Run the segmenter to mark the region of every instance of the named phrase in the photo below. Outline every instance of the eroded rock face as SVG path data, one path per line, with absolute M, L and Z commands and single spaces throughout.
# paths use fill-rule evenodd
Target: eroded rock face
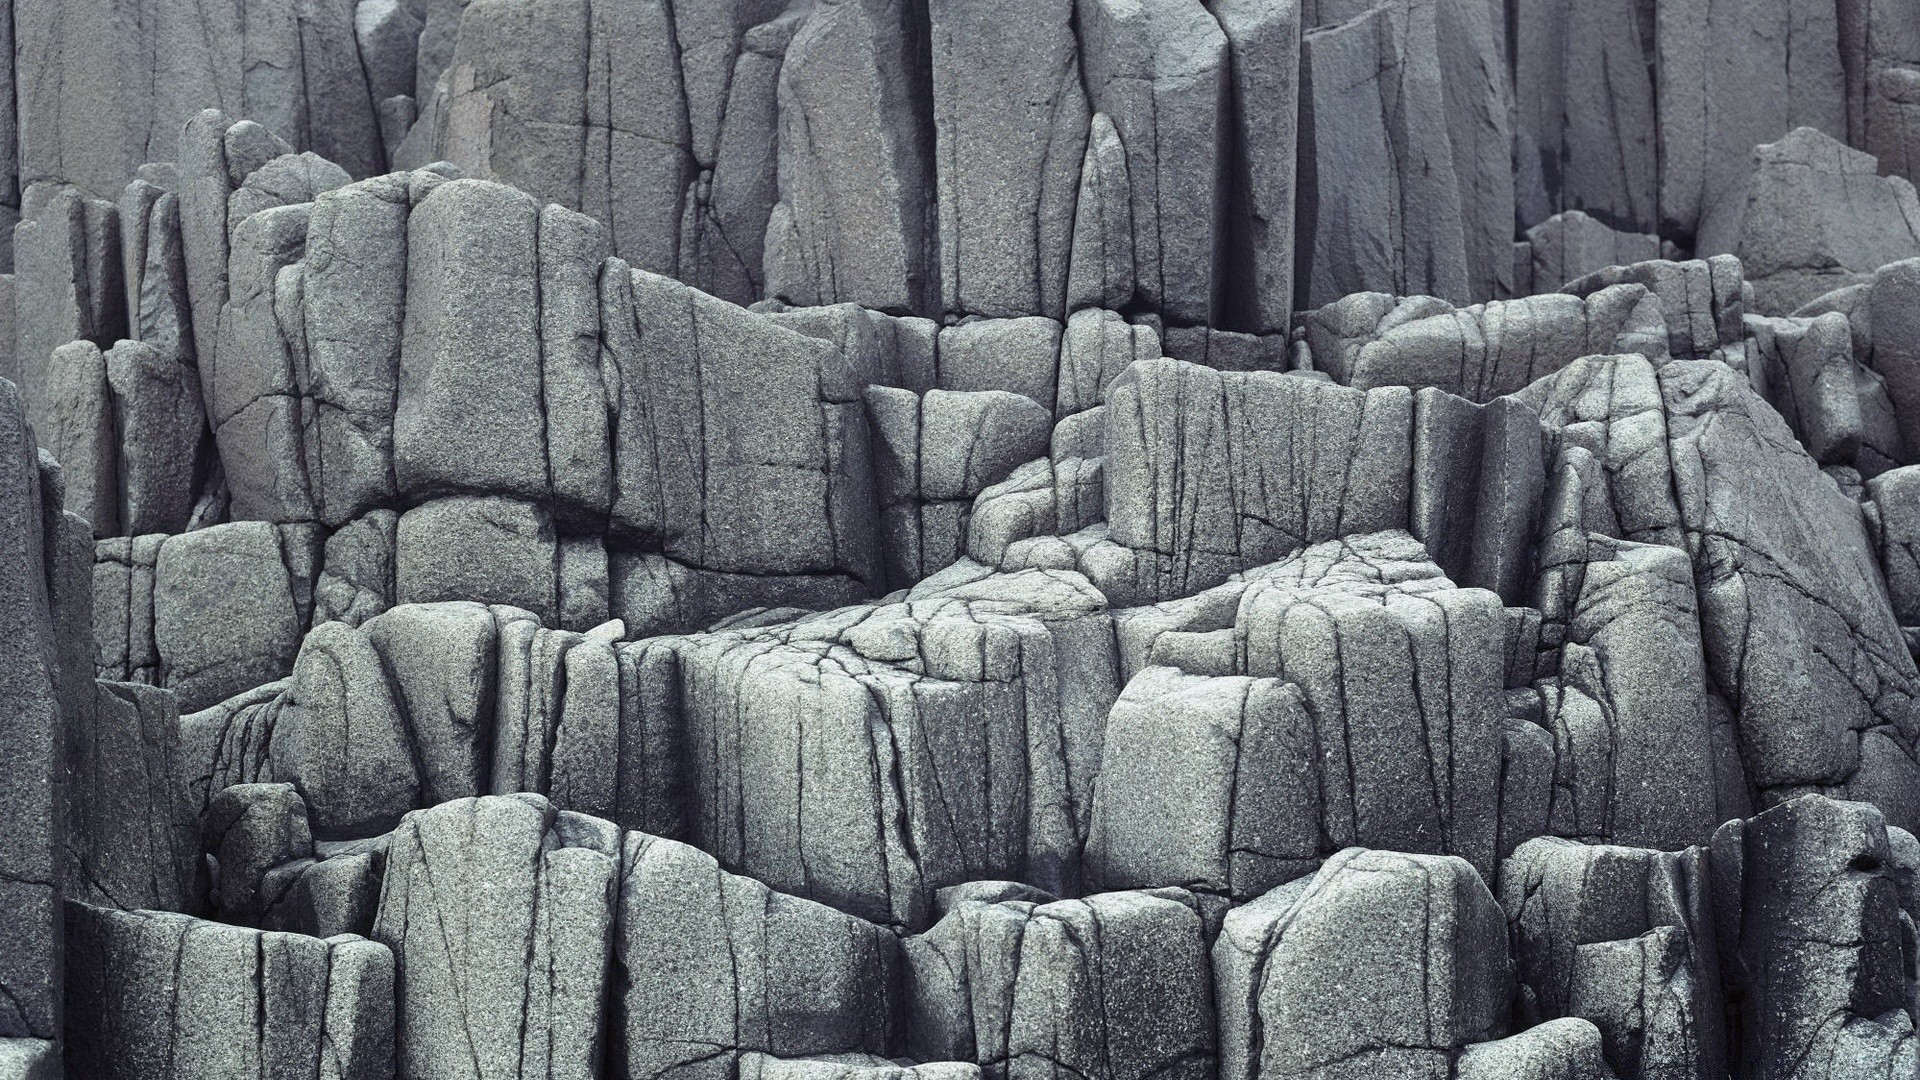
M 1903 1080 L 1920 1070 L 1920 667 L 1920 9 L 1913 1 L 1013 0 L 0 0 L 0 846 L 0 1076 L 246 1080 L 1293 1080 Z

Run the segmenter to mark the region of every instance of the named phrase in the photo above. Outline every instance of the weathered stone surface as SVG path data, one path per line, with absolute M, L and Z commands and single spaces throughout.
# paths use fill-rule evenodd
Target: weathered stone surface
M 689 756 L 689 838 L 771 885 L 832 904 L 862 917 L 911 927 L 925 925 L 934 889 L 984 877 L 1027 880 L 1061 891 L 1078 877 L 1105 714 L 1117 691 L 1110 629 L 1098 594 L 1075 574 L 1033 571 L 960 583 L 924 582 L 904 601 L 721 630 L 677 641 Z
M 1739 193 L 1753 149 L 1804 125 L 1838 138 L 1846 132 L 1846 93 L 1836 9 L 1807 9 L 1784 0 L 1772 0 L 1735 10 L 1703 0 L 1658 5 L 1652 17 L 1656 81 L 1661 232 L 1687 234 L 1710 224 L 1715 213 L 1738 212 Z
M 1064 317 L 1069 247 L 1089 115 L 1070 0 L 1000 3 L 940 2 L 929 4 L 942 311 L 953 314 Z
M 1820 474 L 1777 417 L 1730 368 L 1707 361 L 1670 364 L 1660 375 L 1686 544 L 1697 565 L 1708 567 L 1698 586 L 1707 669 L 1735 703 L 1749 780 L 1762 792 L 1813 787 L 1874 801 L 1897 823 L 1911 822 L 1920 811 L 1914 761 L 1901 747 L 1911 745 L 1916 687 L 1913 659 L 1902 643 L 1858 505 Z M 1761 512 L 1761 506 L 1796 508 L 1791 514 Z
M 119 343 L 105 354 L 106 377 L 113 399 L 113 426 L 117 436 L 118 473 L 115 493 L 122 530 L 129 535 L 184 532 L 188 527 L 209 466 L 206 420 L 195 369 L 143 341 Z
M 1378 293 L 1358 293 L 1303 316 L 1316 370 L 1327 372 L 1336 382 L 1363 389 L 1386 386 L 1431 386 L 1479 403 L 1518 391 L 1584 356 L 1638 353 L 1659 365 L 1667 358 L 1666 326 L 1658 300 L 1644 287 L 1626 284 L 1599 290 L 1583 298 L 1551 294 L 1455 309 L 1430 297 L 1399 301 Z
M 613 438 L 614 498 L 611 535 L 647 543 L 686 565 L 714 571 L 765 574 L 842 573 L 871 582 L 877 575 L 865 413 L 851 366 L 844 354 L 819 338 L 808 337 L 668 279 L 609 264 L 601 276 L 602 336 L 618 381 L 620 425 Z
M 66 720 L 67 801 L 64 839 L 68 896 L 96 904 L 130 910 L 194 911 L 204 889 L 199 879 L 197 828 L 179 748 L 179 716 L 173 694 L 152 686 L 99 682 L 94 709 Z
M 1212 954 L 1219 1014 L 1221 1074 L 1230 1080 L 1273 1077 L 1446 1076 L 1453 1056 L 1469 1044 L 1500 1037 L 1507 1031 L 1510 983 L 1501 910 L 1470 866 L 1456 858 L 1349 849 L 1331 858 L 1313 878 L 1298 881 L 1228 913 Z
M 1512 931 L 1521 1020 L 1535 1024 L 1573 1016 L 1597 1025 L 1608 1062 L 1623 1076 L 1721 1076 L 1728 1061 L 1709 858 L 1703 846 L 1674 854 L 1545 838 L 1524 843 L 1503 866 L 1501 896 Z
M 1194 676 L 1156 666 L 1132 679 L 1108 717 L 1087 857 L 1089 877 L 1106 888 L 1178 886 L 1223 893 L 1244 901 L 1312 870 L 1318 856 L 1320 827 L 1312 723 L 1300 688 L 1273 678 Z
M 1217 253 L 1224 225 L 1212 194 L 1222 182 L 1231 127 L 1221 107 L 1229 90 L 1228 37 L 1205 7 L 1164 0 L 1132 2 L 1097 1 L 1081 5 L 1078 12 L 1086 84 L 1093 108 L 1110 119 L 1125 153 L 1133 232 L 1134 280 L 1139 300 L 1174 322 L 1211 322 L 1219 295 Z
M 294 541 L 263 522 L 238 522 L 169 538 L 159 549 L 152 577 L 152 637 L 158 661 L 158 684 L 175 690 L 183 711 L 191 712 L 289 673 L 305 625 L 298 596 L 307 589 L 286 549 Z
M 1564 1018 L 1541 1024 L 1504 1039 L 1469 1045 L 1453 1064 L 1454 1080 L 1612 1080 L 1616 1075 L 1603 1056 L 1601 1034 L 1590 1022 L 1575 1018 Z
M 16 274 L 13 358 L 2 374 L 18 381 L 30 415 L 37 423 L 43 421 L 45 403 L 56 388 L 49 384 L 49 366 L 54 350 L 78 339 L 105 346 L 126 335 L 125 296 L 119 247 L 119 216 L 114 205 L 71 186 L 44 184 L 27 189 L 13 241 Z
M 1745 309 L 1742 265 L 1736 258 L 1717 256 L 1683 262 L 1660 260 L 1607 268 L 1566 283 L 1561 290 L 1579 296 L 1590 296 L 1600 290 L 1623 283 L 1642 284 L 1659 299 L 1669 330 L 1668 352 L 1676 359 L 1705 359 L 1718 349 L 1738 344 L 1743 336 L 1742 319 Z
M 262 887 L 267 873 L 277 865 L 314 855 L 314 843 L 305 801 L 290 783 L 251 783 L 231 785 L 213 795 L 205 807 L 201 845 L 216 872 L 213 906 L 224 921 L 246 924 L 258 922 L 272 904 L 273 895 Z
M 765 266 L 767 295 L 800 304 L 852 303 L 896 313 L 934 314 L 940 289 L 935 232 L 931 99 L 916 99 L 915 87 L 928 77 L 915 42 L 923 32 L 899 6 L 874 0 L 830 0 L 814 7 L 789 43 L 779 77 L 779 198 L 767 227 Z
M 1280 770 L 1242 803 L 1269 838 L 1242 857 L 1275 884 L 1310 870 L 1314 861 L 1344 847 L 1369 844 L 1464 857 L 1491 877 L 1495 867 L 1500 702 L 1507 632 L 1497 596 L 1455 588 L 1406 533 L 1385 533 L 1318 545 L 1191 598 L 1123 613 L 1116 625 L 1123 663 L 1132 672 L 1151 664 L 1171 664 L 1198 674 L 1286 681 L 1269 691 L 1279 698 L 1271 728 L 1251 733 L 1243 726 L 1239 740 L 1241 764 Z M 1122 737 L 1115 767 L 1126 777 L 1133 747 Z M 1118 708 L 1108 721 L 1124 733 L 1130 717 Z M 1313 762 L 1304 774 L 1288 764 L 1305 752 Z M 1197 753 L 1198 741 L 1190 737 L 1179 744 Z
M 1211 1074 L 1215 1060 L 1214 1021 L 1203 922 L 1190 897 L 1178 889 L 1147 892 L 1117 892 L 1040 904 L 1024 900 L 958 902 L 929 932 L 908 939 L 904 945 L 909 1052 L 919 1059 L 976 1061 L 985 1073 L 1022 1078 L 1054 1076 L 1058 1069 L 1093 1078 L 1191 1077 Z
M 1230 66 L 1229 106 L 1235 150 L 1230 156 L 1231 175 L 1224 229 L 1227 240 L 1221 314 L 1232 329 L 1259 332 L 1285 331 L 1289 326 L 1294 295 L 1297 163 L 1299 123 L 1301 6 L 1294 0 L 1217 0 L 1207 6 L 1227 37 Z
M 44 487 L 53 476 L 43 472 L 18 388 L 0 380 L 0 726 L 11 749 L 0 772 L 0 804 L 9 827 L 0 832 L 0 895 L 13 913 L 0 929 L 0 980 L 9 1006 L 0 1012 L 0 1037 L 59 1037 L 60 907 L 56 816 L 61 795 L 56 783 L 60 751 L 62 649 L 53 604 L 49 530 L 58 528 L 59 497 Z
M 400 491 L 415 498 L 466 491 L 541 498 L 551 490 L 541 395 L 537 245 L 539 204 L 528 195 L 494 184 L 459 179 L 440 186 L 408 218 L 406 305 L 394 422 L 394 468 Z
M 620 834 L 610 823 L 556 810 L 539 796 L 488 797 L 454 801 L 406 816 L 392 839 L 373 938 L 392 949 L 397 988 L 394 1025 L 398 1072 L 410 1076 L 590 1077 L 598 1058 L 614 923 Z
M 620 852 L 612 959 L 616 976 L 614 1068 L 633 1077 L 694 1078 L 725 1076 L 750 1051 L 788 1057 L 856 1052 L 897 1053 L 902 994 L 900 944 L 891 932 L 820 904 L 773 892 L 760 882 L 723 871 L 710 856 L 693 847 L 640 833 L 627 833 Z
M 51 1046 L 72 1076 L 649 1077 L 655 1080 L 1247 1080 L 1279 1076 L 1691 1080 L 1912 1074 L 1920 885 L 1920 594 L 1909 465 L 1920 452 L 1920 11 L 1915 0 L 1676 0 L 1042 0 L 599 0 L 0 0 L 0 230 L 0 375 L 0 444 L 1 711 L 0 1072 L 43 1069 Z M 76 907 L 72 978 L 55 919 Z
M 322 1062 L 319 1077 L 350 1079 L 393 1074 L 396 957 L 383 945 L 350 935 L 325 939 L 230 926 L 166 912 L 121 912 L 70 901 L 67 908 L 69 961 L 69 1026 L 84 1038 L 68 1038 L 68 1073 L 112 1080 L 154 1077 L 231 1077 L 281 1075 Z
M 1471 300 L 1464 213 L 1448 126 L 1436 22 L 1439 4 L 1385 3 L 1342 23 L 1306 31 L 1302 57 L 1301 209 L 1313 224 L 1301 226 L 1302 274 L 1296 290 L 1307 306 L 1319 307 L 1352 292 L 1376 289 L 1401 294 L 1432 294 L 1460 304 Z
M 1754 1020 L 1742 1027 L 1732 1060 L 1737 1071 L 1764 1078 L 1808 1075 L 1800 1061 L 1844 1062 L 1852 1075 L 1900 1075 L 1914 1068 L 1920 1049 L 1903 957 L 1911 955 L 1909 923 L 1890 864 L 1889 832 L 1880 813 L 1871 806 L 1808 795 L 1797 798 L 1746 822 L 1729 822 L 1716 833 L 1711 851 L 1720 946 L 1729 984 L 1752 998 Z M 1837 1069 L 1811 1075 L 1849 1075 Z
M 1270 561 L 1299 546 L 1346 533 L 1405 527 L 1407 516 L 1406 477 L 1411 467 L 1412 394 L 1398 387 L 1361 391 L 1276 373 L 1219 372 L 1169 359 L 1136 363 L 1108 390 L 1106 513 L 1113 541 L 1139 553 L 1138 597 L 1155 599 L 1182 595 L 1218 583 L 1231 573 Z M 1184 478 L 1212 474 L 1199 487 L 1188 487 Z M 1230 455 L 1235 466 L 1217 470 L 1221 455 Z
M 1563 284 L 1613 266 L 1623 266 L 1659 259 L 1662 253 L 1660 239 L 1649 232 L 1618 231 L 1594 216 L 1577 209 L 1557 213 L 1526 230 L 1524 242 L 1516 244 L 1515 293 L 1521 295 L 1558 290 Z
M 527 608 L 549 624 L 557 619 L 559 601 L 558 548 L 551 516 L 542 505 L 504 498 L 465 496 L 434 500 L 400 515 L 396 531 L 393 561 L 395 603 L 412 604 L 465 600 Z
M 1517 202 L 1522 222 L 1538 222 L 1563 211 L 1589 214 L 1597 222 L 1630 232 L 1652 233 L 1660 223 L 1655 70 L 1650 53 L 1656 11 L 1631 0 L 1578 3 L 1556 1 L 1515 7 L 1513 29 Z M 1545 290 L 1602 266 L 1631 263 L 1658 257 L 1657 250 L 1631 258 L 1616 258 L 1552 280 L 1535 280 Z
M 1813 128 L 1798 127 L 1779 140 L 1754 147 L 1750 174 L 1742 192 L 1724 197 L 1737 204 L 1700 229 L 1696 248 L 1702 255 L 1737 254 L 1754 289 L 1754 310 L 1769 315 L 1785 314 L 1834 289 L 1861 282 L 1879 266 L 1920 255 L 1920 199 L 1906 178 L 1879 176 L 1874 159 Z

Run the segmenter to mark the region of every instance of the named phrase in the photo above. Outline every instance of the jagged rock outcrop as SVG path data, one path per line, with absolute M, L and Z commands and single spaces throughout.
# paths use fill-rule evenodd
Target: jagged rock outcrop
M 670 1080 L 1834 1079 L 1915 1074 L 1920 971 L 1920 510 L 1920 9 L 1914 0 L 1593 0 L 598 0 L 0 0 L 0 890 L 0 1076 L 351 1080 L 615 1076 Z

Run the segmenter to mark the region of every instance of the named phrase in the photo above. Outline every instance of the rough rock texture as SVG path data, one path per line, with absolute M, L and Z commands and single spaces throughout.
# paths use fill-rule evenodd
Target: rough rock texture
M 0 1077 L 361 1080 L 1912 1080 L 1920 1053 L 1920 145 L 1920 0 L 0 0 L 0 1057 Z
M 104 1079 L 283 1075 L 302 1067 L 330 1080 L 393 1074 L 396 959 L 384 945 L 350 935 L 325 939 L 231 926 L 169 912 L 109 910 L 68 901 L 68 1073 Z

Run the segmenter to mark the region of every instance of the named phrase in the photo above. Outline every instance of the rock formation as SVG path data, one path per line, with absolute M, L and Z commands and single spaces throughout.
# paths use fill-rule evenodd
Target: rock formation
M 308 0 L 0 0 L 0 971 L 0 1080 L 1919 1080 L 1920 1076 L 1920 0 Z

